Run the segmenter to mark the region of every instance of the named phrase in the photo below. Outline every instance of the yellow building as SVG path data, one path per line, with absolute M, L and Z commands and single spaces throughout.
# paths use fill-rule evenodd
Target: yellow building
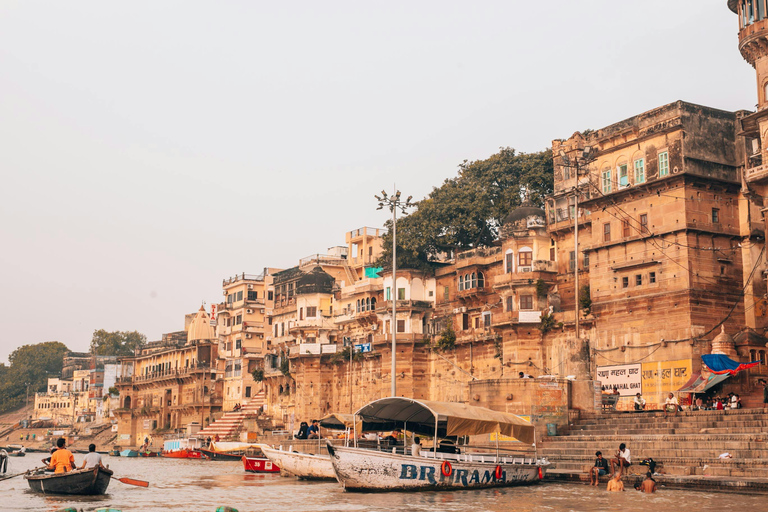
M 219 357 L 218 368 L 223 377 L 223 411 L 231 411 L 236 404 L 244 405 L 261 390 L 261 383 L 255 382 L 250 372 L 263 365 L 263 357 L 271 348 L 271 337 L 267 336 L 269 332 L 266 312 L 272 308 L 274 302 L 271 288 L 272 274 L 279 269 L 265 268 L 263 273 L 258 275 L 242 274 L 224 280 L 222 285 L 225 299 L 216 309 L 216 326 L 219 343 Z
M 194 317 L 185 333 L 172 333 L 164 336 L 163 340 L 146 344 L 136 356 L 123 358 L 120 377 L 116 385 L 120 393 L 119 407 L 112 412 L 118 419 L 118 444 L 139 445 L 147 435 L 163 431 L 181 430 L 194 423 L 204 426 L 211 422 L 214 415 L 222 410 L 222 380 L 217 378 L 216 364 L 219 343 L 206 311 L 202 306 Z

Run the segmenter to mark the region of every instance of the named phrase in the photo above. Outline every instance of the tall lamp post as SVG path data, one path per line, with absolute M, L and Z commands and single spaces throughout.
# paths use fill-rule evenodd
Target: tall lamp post
M 581 150 L 579 150 L 573 158 L 569 157 L 567 153 L 561 148 L 559 153 L 564 167 L 575 169 L 576 175 L 576 184 L 573 190 L 574 196 L 574 253 L 575 263 L 574 267 L 575 329 L 575 336 L 577 341 L 580 340 L 579 312 L 580 312 L 579 296 L 580 292 L 579 287 L 579 247 L 578 240 L 579 228 L 578 223 L 579 213 L 579 191 L 580 181 L 582 174 L 588 173 L 588 166 L 596 157 L 595 152 L 591 146 L 586 146 Z
M 398 209 L 404 214 L 408 208 L 414 206 L 411 202 L 412 196 L 409 196 L 404 202 L 400 200 L 401 192 L 395 189 L 394 195 L 390 196 L 382 189 L 381 196 L 375 194 L 375 197 L 379 203 L 377 210 L 380 210 L 387 206 L 393 214 L 393 240 L 392 263 L 392 330 L 391 353 L 391 396 L 396 398 L 396 334 L 397 330 L 396 307 L 397 296 L 396 275 L 396 238 L 397 232 L 396 227 L 397 213 Z

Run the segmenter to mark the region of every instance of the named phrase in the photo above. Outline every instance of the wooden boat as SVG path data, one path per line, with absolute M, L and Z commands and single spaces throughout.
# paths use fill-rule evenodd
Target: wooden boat
M 161 455 L 168 458 L 180 458 L 201 459 L 205 458 L 201 450 L 202 444 L 199 438 L 177 438 L 164 441 L 163 449 Z
M 138 451 L 130 449 L 126 449 L 121 451 L 120 454 L 121 457 L 138 457 Z
M 24 449 L 20 450 L 18 450 L 10 452 L 8 452 L 8 456 L 19 457 L 24 457 L 26 454 Z
M 292 451 L 291 447 L 287 450 L 278 449 L 262 446 L 262 450 L 267 458 L 273 462 L 273 464 L 288 473 L 307 480 L 337 480 L 333 467 L 330 456 L 325 454 L 312 454 Z
M 33 491 L 48 494 L 91 495 L 101 495 L 105 494 L 113 472 L 98 466 L 96 468 L 90 469 L 75 470 L 63 473 L 38 473 L 24 476 Z
M 161 455 L 157 452 L 154 452 L 150 450 L 142 450 L 144 451 L 139 451 L 138 453 L 140 457 L 157 457 Z
M 329 443 L 328 448 L 336 476 L 346 491 L 356 491 L 441 490 L 498 487 L 539 483 L 550 463 L 534 454 L 532 458 L 499 455 L 497 447 L 496 453 L 439 453 L 436 442 L 431 450 L 424 449 L 416 455 L 409 453 L 410 449 L 399 448 L 406 453 L 389 452 L 354 447 L 334 447 Z M 426 401 L 399 397 L 391 397 L 373 401 L 356 412 L 355 416 L 365 421 L 387 425 L 388 429 L 399 428 L 413 433 L 438 439 L 448 436 L 466 436 L 499 433 L 513 437 L 528 446 L 535 443 L 535 430 L 531 423 L 515 415 L 459 403 Z
M 114 446 L 112 450 L 110 450 L 108 454 L 111 456 L 116 456 L 114 457 L 120 456 L 121 452 L 120 447 L 118 446 Z
M 245 455 L 241 458 L 246 472 L 261 473 L 278 473 L 281 469 L 268 458 L 254 457 L 250 457 Z
M 285 472 L 301 479 L 312 480 L 330 480 L 335 481 L 336 477 L 331 460 L 330 455 L 323 453 L 313 454 L 295 451 L 291 445 L 286 451 L 281 447 L 273 448 L 266 445 L 260 445 L 264 455 Z M 332 430 L 348 430 L 353 427 L 354 418 L 352 414 L 335 413 L 322 418 L 319 422 L 321 427 Z
M 244 455 L 243 451 L 229 452 L 223 452 L 201 448 L 200 450 L 205 457 L 210 460 L 221 461 L 237 461 L 241 460 Z

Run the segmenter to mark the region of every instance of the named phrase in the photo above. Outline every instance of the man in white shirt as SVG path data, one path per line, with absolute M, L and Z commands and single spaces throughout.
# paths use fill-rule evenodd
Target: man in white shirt
M 411 449 L 411 455 L 415 457 L 421 456 L 420 455 L 421 447 L 420 443 L 420 439 L 419 437 L 415 437 Z
M 645 409 L 646 401 L 638 391 L 634 399 L 634 408 L 636 411 L 643 410 Z
M 679 404 L 677 399 L 671 391 L 668 396 L 665 400 L 665 419 L 668 413 L 677 413 Z
M 631 466 L 630 451 L 623 442 L 619 447 L 619 451 L 615 454 L 615 458 L 611 460 L 611 470 L 615 475 L 615 470 L 614 466 L 618 465 L 619 469 L 619 475 L 623 474 L 623 468 Z
M 99 466 L 103 468 L 101 456 L 100 454 L 96 453 L 95 448 L 96 448 L 95 444 L 89 444 L 89 453 L 85 457 L 83 463 L 79 469 L 91 469 Z

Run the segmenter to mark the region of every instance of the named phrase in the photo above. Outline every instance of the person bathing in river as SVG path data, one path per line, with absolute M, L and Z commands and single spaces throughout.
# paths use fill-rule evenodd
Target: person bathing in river
M 608 481 L 607 487 L 607 491 L 618 492 L 624 491 L 624 485 L 622 481 L 621 482 L 621 477 L 620 473 L 616 473 L 612 479 Z
M 642 483 L 638 486 L 637 490 L 641 491 L 645 493 L 653 493 L 657 490 L 656 481 L 654 480 L 650 471 L 649 470 L 646 474 L 645 478 Z

